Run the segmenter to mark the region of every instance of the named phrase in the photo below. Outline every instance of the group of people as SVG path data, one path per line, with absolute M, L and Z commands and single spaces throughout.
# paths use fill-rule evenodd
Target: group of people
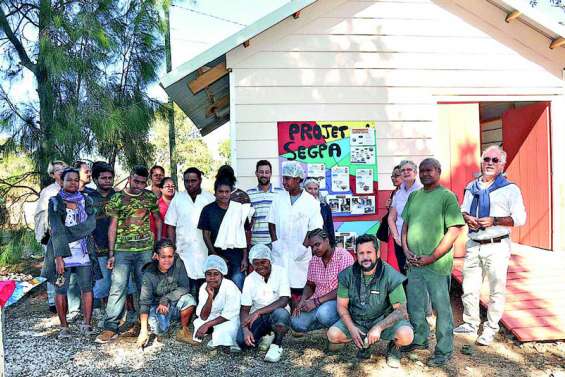
M 48 169 L 55 182 L 42 190 L 36 214 L 36 238 L 45 245 L 44 275 L 48 280 L 49 305 L 55 307 L 61 326 L 59 338 L 72 337 L 67 320 L 82 307 L 83 321 L 79 330 L 84 334 L 93 334 L 92 315 L 95 306 L 103 330 L 94 341 L 106 344 L 121 335 L 137 336 L 138 346 L 145 347 L 151 332 L 160 337 L 168 332 L 173 320 L 181 322 L 175 339 L 195 346 L 209 336 L 208 348 L 227 347 L 234 353 L 253 347 L 265 352 L 264 360 L 277 363 L 283 355 L 282 341 L 290 330 L 297 336 L 325 328 L 330 352 L 352 341 L 358 349 L 357 358 L 371 358 L 371 346 L 380 340 L 388 340 L 387 365 L 399 368 L 401 353 L 428 347 L 429 326 L 425 315 L 436 312 L 436 348 L 428 364 L 438 366 L 447 362 L 453 353 L 453 333 L 476 333 L 479 327 L 478 294 L 484 273 L 499 279 L 491 284 L 492 308 L 481 338 L 492 341 L 504 304 L 503 257 L 497 251 L 503 243 L 509 259 L 509 229 L 526 221 L 519 190 L 502 175 L 506 154 L 499 148 L 488 148 L 482 155 L 482 176 L 469 185 L 461 208 L 454 194 L 439 184 L 441 167 L 437 159 L 427 158 L 417 166 L 405 160 L 393 174 L 393 183 L 397 172 L 403 177 L 391 199 L 388 221 L 396 249 L 394 264 L 381 261 L 378 240 L 372 235 L 357 236 L 354 253 L 336 244 L 331 212 L 320 193 L 318 180 L 306 178 L 302 165 L 292 160 L 282 164 L 282 189 L 271 185 L 272 165 L 264 159 L 256 163 L 257 186 L 245 191 L 239 188 L 233 169 L 226 164 L 217 171 L 213 195 L 202 189 L 202 172 L 192 166 L 183 172 L 184 191 L 177 192 L 174 181 L 161 166 L 132 168 L 125 189 L 114 191 L 114 170 L 106 162 L 87 163 L 80 161 L 69 167 L 55 160 Z M 464 272 L 471 282 L 464 284 L 465 323 L 454 330 L 449 295 L 453 243 L 466 223 L 469 227 L 470 237 Z M 495 268 L 488 260 L 502 265 Z M 91 178 L 96 188 L 89 188 Z

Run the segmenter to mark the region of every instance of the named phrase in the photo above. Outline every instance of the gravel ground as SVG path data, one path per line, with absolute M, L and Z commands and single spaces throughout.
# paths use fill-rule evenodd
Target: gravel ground
M 112 344 L 100 345 L 94 343 L 92 338 L 78 337 L 62 341 L 57 340 L 58 319 L 46 309 L 46 295 L 43 286 L 34 291 L 14 307 L 7 309 L 5 326 L 6 368 L 7 376 L 120 376 L 124 375 L 147 376 L 237 376 L 241 375 L 252 376 L 402 376 L 544 376 L 565 377 L 565 343 L 531 343 L 523 345 L 516 344 L 509 335 L 499 334 L 496 343 L 487 348 L 473 348 L 473 355 L 463 355 L 460 348 L 465 344 L 472 344 L 472 339 L 456 338 L 454 358 L 447 367 L 432 369 L 424 366 L 430 352 L 422 351 L 413 358 L 402 358 L 402 369 L 391 369 L 387 367 L 383 356 L 385 348 L 383 341 L 376 348 L 375 354 L 370 361 L 356 362 L 354 348 L 350 345 L 334 355 L 324 353 L 325 340 L 321 332 L 305 338 L 288 337 L 283 344 L 285 352 L 280 363 L 274 364 L 263 362 L 262 355 L 252 352 L 245 352 L 239 355 L 231 355 L 222 351 L 208 351 L 204 346 L 196 348 L 178 343 L 173 338 L 165 338 L 161 342 L 155 341 L 143 351 L 136 349 L 135 338 L 121 338 Z M 454 298 L 453 303 L 456 323 L 460 322 L 461 302 Z M 460 297 L 460 293 L 454 292 L 453 297 Z M 76 323 L 72 329 L 78 334 Z

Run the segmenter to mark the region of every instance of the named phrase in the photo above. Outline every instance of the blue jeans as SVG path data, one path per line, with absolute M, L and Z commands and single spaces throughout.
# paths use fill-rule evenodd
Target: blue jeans
M 157 305 L 153 305 L 150 309 L 148 320 L 149 325 L 152 331 L 157 335 L 164 335 L 169 329 L 171 321 L 180 319 L 180 312 L 197 304 L 191 294 L 184 294 L 176 303 L 174 302 L 170 303 L 168 313 L 164 315 L 156 312 Z
M 109 295 L 111 284 L 112 271 L 107 268 L 107 264 L 108 256 L 99 256 L 98 259 L 99 264 L 103 277 L 102 279 L 96 281 L 93 290 L 94 299 L 100 300 L 101 299 L 106 299 Z M 133 294 L 136 292 L 136 288 L 132 278 L 132 273 L 130 276 L 128 283 L 128 294 Z
M 252 324 L 250 329 L 257 345 L 262 337 L 268 334 L 273 330 L 275 326 L 282 326 L 286 328 L 290 328 L 290 314 L 285 308 L 277 308 L 271 313 L 262 315 Z M 240 327 L 237 334 L 236 341 L 241 349 L 250 348 L 245 344 L 244 337 L 243 328 Z
M 245 277 L 244 272 L 241 272 L 241 264 L 243 257 L 243 249 L 229 249 L 220 251 L 219 256 L 225 259 L 228 266 L 228 274 L 225 276 L 232 281 L 238 287 L 240 291 L 242 290 Z
M 339 320 L 339 316 L 337 312 L 337 308 L 336 299 L 322 303 L 320 306 L 309 312 L 302 311 L 298 316 L 291 318 L 291 328 L 297 332 L 307 332 L 330 327 Z
M 129 277 L 133 271 L 134 281 L 137 289 L 136 293 L 138 296 L 142 285 L 143 274 L 142 271 L 143 266 L 152 261 L 152 251 L 146 251 L 144 252 L 116 252 L 114 266 L 112 274 L 112 281 L 106 309 L 106 319 L 104 325 L 105 329 L 118 333 L 119 321 L 120 321 L 126 300 Z

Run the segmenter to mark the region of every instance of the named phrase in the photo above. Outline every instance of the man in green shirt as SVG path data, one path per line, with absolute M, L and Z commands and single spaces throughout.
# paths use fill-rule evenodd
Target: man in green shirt
M 338 274 L 337 309 L 340 319 L 328 330 L 327 334 L 331 349 L 336 349 L 338 345 L 353 341 L 359 350 L 357 356 L 362 359 L 370 358 L 371 354 L 370 347 L 381 339 L 389 341 L 387 352 L 387 365 L 396 368 L 400 366 L 400 347 L 411 344 L 413 337 L 413 331 L 408 318 L 405 292 L 402 284 L 406 277 L 395 270 L 388 264 L 379 260 L 378 243 L 375 237 L 370 235 L 362 235 L 356 239 L 356 262 Z
M 153 192 L 145 190 L 149 173 L 146 167 L 137 166 L 132 169 L 129 179 L 127 188 L 113 195 L 106 207 L 107 214 L 111 217 L 108 232 L 108 255 L 107 268 L 112 270 L 111 285 L 106 310 L 105 330 L 96 339 L 96 343 L 106 343 L 117 338 L 119 322 L 126 300 L 128 282 L 131 271 L 133 273 L 138 295 L 141 289 L 143 276 L 142 268 L 152 260 L 152 251 L 154 243 L 153 235 L 150 229 L 150 217 L 152 213 L 157 231 L 157 240 L 160 240 L 162 223 L 157 202 L 157 198 Z M 140 322 L 136 322 L 133 333 L 138 332 Z
M 456 197 L 453 193 L 439 184 L 441 165 L 436 159 L 429 158 L 422 161 L 419 168 L 421 181 L 423 188 L 411 194 L 403 211 L 402 243 L 408 266 L 407 277 L 408 314 L 414 329 L 414 339 L 411 345 L 402 348 L 402 352 L 409 352 L 416 349 L 427 349 L 428 345 L 429 326 L 426 320 L 428 297 L 437 314 L 436 327 L 436 335 L 437 343 L 433 357 L 428 360 L 428 366 L 439 366 L 444 364 L 451 358 L 453 351 L 453 318 L 449 293 L 450 279 L 453 263 L 452 246 L 465 222 L 460 211 Z

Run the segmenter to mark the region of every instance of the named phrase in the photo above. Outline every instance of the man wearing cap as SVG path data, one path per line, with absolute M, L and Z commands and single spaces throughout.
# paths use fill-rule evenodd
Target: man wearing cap
M 290 287 L 293 293 L 293 301 L 297 303 L 301 295 L 306 282 L 309 261 L 312 257 L 310 250 L 305 245 L 307 232 L 319 228 L 323 228 L 323 219 L 320 212 L 320 204 L 314 197 L 304 190 L 300 185 L 304 178 L 304 171 L 301 165 L 295 161 L 288 161 L 282 165 L 283 186 L 285 190 L 277 194 L 272 203 L 270 212 L 267 219 L 272 242 L 273 258 L 273 264 L 282 267 L 287 270 Z
M 507 155 L 499 146 L 491 146 L 483 152 L 481 164 L 482 175 L 467 185 L 461 209 L 465 221 L 469 228 L 469 237 L 463 271 L 463 292 L 462 299 L 464 307 L 463 316 L 464 323 L 454 329 L 454 333 L 476 336 L 480 321 L 479 302 L 481 287 L 484 277 L 488 276 L 490 297 L 487 315 L 488 320 L 483 324 L 483 332 L 476 340 L 479 345 L 490 345 L 499 329 L 498 323 L 502 317 L 505 301 L 507 272 L 511 252 L 510 227 L 525 225 L 526 213 L 520 189 L 506 178 L 503 173 Z
M 224 259 L 216 255 L 209 255 L 203 266 L 205 277 L 205 283 L 200 287 L 199 296 L 199 302 L 196 311 L 197 318 L 193 321 L 194 329 L 194 336 L 195 340 L 200 341 L 207 334 L 212 334 L 212 338 L 208 343 L 208 348 L 214 348 L 218 346 L 229 346 L 231 350 L 236 352 L 240 350 L 236 343 L 236 337 L 239 327 L 239 317 L 241 294 L 237 286 L 230 280 L 224 277 L 228 274 L 228 267 Z
M 279 266 L 271 264 L 272 258 L 270 248 L 263 244 L 253 245 L 249 253 L 249 259 L 253 266 L 254 271 L 246 277 L 242 291 L 240 315 L 241 326 L 237 335 L 237 343 L 241 349 L 258 346 L 260 351 L 267 351 L 264 361 L 273 362 L 278 362 L 283 354 L 282 341 L 290 326 L 290 314 L 288 310 L 288 304 L 290 296 L 290 291 L 287 272 Z M 269 334 L 274 331 L 274 335 Z

